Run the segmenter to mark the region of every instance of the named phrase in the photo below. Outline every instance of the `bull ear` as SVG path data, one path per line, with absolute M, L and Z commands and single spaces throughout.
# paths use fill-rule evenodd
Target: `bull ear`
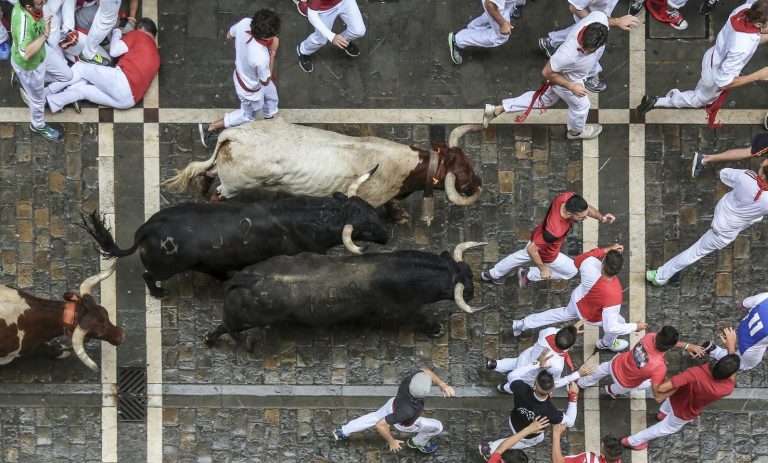
M 79 301 L 80 299 L 78 295 L 76 293 L 67 291 L 63 294 L 63 298 L 68 301 L 75 302 Z

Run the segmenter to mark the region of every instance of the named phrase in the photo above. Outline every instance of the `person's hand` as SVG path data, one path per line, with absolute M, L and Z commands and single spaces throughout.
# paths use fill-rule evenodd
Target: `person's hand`
M 271 52 L 275 52 L 278 50 L 279 46 L 279 39 L 276 35 L 272 40 L 272 42 L 270 46 L 269 45 L 269 49 Z
M 686 350 L 686 351 L 690 353 L 693 358 L 697 358 L 703 356 L 705 353 L 705 349 L 700 346 L 696 344 L 689 344 L 689 345 Z
M 536 416 L 536 418 L 527 426 L 521 431 L 522 435 L 526 436 L 538 433 L 545 430 L 549 426 L 549 422 L 547 417 Z
M 514 28 L 514 26 L 512 26 L 510 22 L 506 21 L 501 25 L 500 26 L 500 33 L 503 35 L 510 35 L 511 33 Z
M 768 80 L 768 67 L 764 67 L 754 73 L 759 80 Z M 762 168 L 762 163 L 761 166 Z
M 52 18 L 51 16 L 47 16 L 45 17 L 44 26 L 44 35 L 47 39 L 49 37 L 51 29 L 51 24 Z
M 743 304 L 743 300 L 738 300 L 736 304 L 736 308 L 739 310 L 745 310 L 745 308 Z
M 637 324 L 637 328 L 636 331 L 639 332 L 647 329 L 648 325 L 647 323 L 638 321 L 639 322 L 634 322 Z
M 584 377 L 589 375 L 593 373 L 596 369 L 595 365 L 582 364 L 578 369 L 577 371 L 581 377 Z
M 583 84 L 577 83 L 571 83 L 569 89 L 575 96 L 579 97 L 583 97 L 587 95 L 587 91 Z
M 450 386 L 446 384 L 444 384 L 440 386 L 441 393 L 443 398 L 451 397 L 455 396 L 455 389 Z
M 620 253 L 623 253 L 624 247 L 622 244 L 616 243 L 605 248 L 606 252 L 612 251 L 616 251 Z
M 578 385 L 575 381 L 569 383 L 568 388 L 569 394 L 576 394 L 577 397 L 579 395 L 580 389 Z
M 583 334 L 585 331 L 586 330 L 582 328 L 585 326 L 585 322 L 584 320 L 580 320 L 573 325 L 577 330 L 577 335 L 579 334 Z
M 336 34 L 333 39 L 332 42 L 333 44 L 342 49 L 344 49 L 348 46 L 349 42 L 346 38 L 339 34 Z
M 404 441 L 394 439 L 388 443 L 389 445 L 389 451 L 392 453 L 396 453 L 400 451 L 401 449 L 401 445 Z
M 549 368 L 548 360 L 555 354 L 550 354 L 550 350 L 547 348 L 545 348 L 538 357 L 539 367 L 544 369 Z
M 615 221 L 615 217 L 613 214 L 607 213 L 609 214 L 605 214 L 600 217 L 600 221 L 603 223 L 608 223 L 610 224 L 614 222 Z
M 630 30 L 630 28 L 639 26 L 640 22 L 638 18 L 632 15 L 626 15 L 615 19 L 614 22 L 616 26 L 623 30 L 628 31 Z
M 544 267 L 540 269 L 540 274 L 542 279 L 550 279 L 551 277 L 551 271 L 548 267 L 544 266 Z
M 566 432 L 567 428 L 566 424 L 560 423 L 553 426 L 552 431 L 553 436 L 561 436 Z
M 726 347 L 729 351 L 735 351 L 737 339 L 737 334 L 733 327 L 727 327 L 723 329 L 723 335 L 720 336 Z

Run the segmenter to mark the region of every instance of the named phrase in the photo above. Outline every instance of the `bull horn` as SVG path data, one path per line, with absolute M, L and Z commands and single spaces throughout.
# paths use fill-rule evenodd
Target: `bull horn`
M 343 229 L 342 236 L 343 244 L 347 250 L 354 254 L 362 254 L 364 248 L 359 247 L 354 243 L 352 239 L 353 225 L 349 224 L 346 224 Z
M 480 246 L 484 246 L 488 244 L 487 242 L 480 242 L 469 241 L 463 242 L 458 244 L 454 249 L 453 254 L 453 258 L 455 262 L 463 262 L 463 252 L 471 248 Z
M 87 333 L 80 325 L 76 326 L 72 335 L 72 343 L 73 349 L 78 358 L 90 369 L 96 372 L 100 371 L 97 365 L 88 355 L 85 351 L 83 345 L 84 339 Z
M 366 173 L 357 178 L 348 188 L 347 196 L 350 197 L 356 196 L 358 188 L 375 173 L 379 166 L 378 163 L 376 166 Z
M 478 311 L 482 310 L 488 306 L 476 308 L 471 307 L 470 305 L 465 302 L 463 295 L 464 287 L 464 283 L 456 283 L 454 290 L 454 299 L 457 306 L 465 312 L 470 314 Z
M 479 198 L 482 189 L 479 186 L 477 190 L 472 196 L 464 196 L 457 191 L 455 185 L 455 174 L 450 172 L 446 174 L 445 181 L 445 188 L 446 194 L 450 202 L 456 205 L 463 206 L 473 205 Z
M 480 124 L 469 124 L 460 126 L 453 129 L 449 136 L 448 145 L 450 148 L 454 148 L 458 147 L 459 140 L 468 133 L 477 131 L 481 131 L 485 128 Z
M 103 271 L 96 275 L 90 277 L 85 280 L 80 286 L 80 296 L 90 295 L 94 286 L 109 277 L 114 271 L 116 265 L 115 261 L 109 268 Z

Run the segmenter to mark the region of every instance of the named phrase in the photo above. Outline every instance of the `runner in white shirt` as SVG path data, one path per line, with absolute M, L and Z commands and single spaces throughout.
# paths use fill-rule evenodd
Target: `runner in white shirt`
M 484 10 L 483 14 L 471 21 L 466 28 L 456 33 L 451 32 L 448 37 L 451 59 L 456 64 L 461 64 L 463 60 L 462 53 L 464 48 L 470 46 L 488 48 L 500 46 L 507 42 L 514 27 L 510 21 L 510 16 L 516 5 L 516 0 L 480 0 Z
M 202 145 L 208 146 L 213 135 L 220 129 L 235 127 L 254 120 L 257 113 L 264 107 L 264 119 L 271 119 L 278 111 L 278 99 L 277 92 L 272 76 L 274 61 L 279 44 L 278 35 L 280 31 L 281 21 L 278 15 L 272 10 L 262 9 L 255 13 L 253 18 L 244 18 L 230 28 L 226 39 L 234 40 L 236 55 L 233 76 L 234 85 L 241 104 L 240 109 L 230 112 L 220 119 L 208 125 L 198 124 Z
M 704 235 L 689 248 L 676 256 L 656 270 L 648 270 L 645 278 L 656 286 L 663 286 L 677 273 L 715 250 L 723 249 L 736 239 L 739 233 L 753 224 L 761 221 L 768 212 L 768 185 L 765 172 L 768 167 L 768 158 L 761 163 L 758 174 L 750 170 L 725 168 L 720 171 L 720 180 L 732 189 L 722 197 L 715 207 L 714 215 L 710 227 Z
M 742 71 L 754 54 L 759 44 L 768 42 L 768 0 L 759 0 L 751 4 L 743 4 L 735 9 L 717 36 L 715 45 L 706 51 L 702 60 L 701 78 L 694 90 L 684 91 L 672 89 L 663 97 L 645 95 L 637 109 L 641 116 L 654 108 L 700 108 L 712 105 L 708 110 L 711 126 L 713 126 L 717 111 L 724 101 L 728 90 L 740 87 L 757 81 L 768 80 L 768 66 L 750 74 L 741 76 Z
M 618 27 L 623 30 L 627 31 L 640 24 L 637 17 L 630 15 L 626 15 L 620 18 L 610 17 L 619 0 L 569 0 L 569 8 L 576 23 L 564 29 L 550 32 L 547 37 L 539 39 L 538 44 L 541 51 L 549 58 L 553 56 L 558 48 L 564 43 L 570 33 L 575 29 L 578 22 L 594 11 L 604 12 L 608 17 L 608 27 Z M 598 51 L 597 61 L 585 80 L 584 85 L 590 92 L 602 92 L 607 88 L 606 84 L 599 79 L 599 74 L 602 70 L 599 61 L 604 51 Z
M 315 27 L 315 31 L 297 46 L 298 61 L 302 70 L 308 73 L 313 71 L 312 55 L 329 41 L 341 49 L 349 56 L 354 58 L 360 56 L 360 50 L 353 41 L 363 37 L 366 32 L 364 21 L 356 0 L 294 0 L 300 14 L 307 17 L 310 23 Z M 346 26 L 345 30 L 336 35 L 331 29 L 337 17 L 340 17 Z
M 524 121 L 531 109 L 535 108 L 546 109 L 561 99 L 568 104 L 567 139 L 589 139 L 597 137 L 603 128 L 598 124 L 585 124 L 591 106 L 583 83 L 595 66 L 598 58 L 602 53 L 608 36 L 608 18 L 605 13 L 594 11 L 577 23 L 565 42 L 550 59 L 541 73 L 547 81 L 536 91 L 529 91 L 520 96 L 503 100 L 501 105 L 485 105 L 482 124 L 487 127 L 491 120 L 503 112 L 525 112 L 514 119 L 519 123 Z

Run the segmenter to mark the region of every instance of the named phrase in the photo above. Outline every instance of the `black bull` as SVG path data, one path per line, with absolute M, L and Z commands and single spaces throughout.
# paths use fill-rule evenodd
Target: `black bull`
M 117 246 L 103 220 L 94 212 L 84 219 L 85 227 L 98 243 L 104 256 L 110 258 L 127 256 L 139 249 L 140 257 L 145 269 L 143 277 L 152 296 L 162 298 L 167 292 L 156 284 L 184 271 L 198 271 L 222 280 L 228 277 L 227 273 L 278 255 L 290 255 L 306 252 L 324 253 L 345 241 L 353 243 L 341 235 L 351 227 L 351 239 L 386 244 L 391 234 L 388 225 L 378 217 L 374 208 L 358 197 L 348 197 L 339 192 L 329 197 L 298 197 L 244 204 L 232 203 L 184 203 L 161 210 L 135 231 L 134 242 L 131 248 L 124 250 Z
M 238 333 L 250 328 L 279 324 L 329 325 L 358 320 L 381 322 L 386 320 L 405 325 L 414 325 L 434 335 L 441 330 L 440 325 L 429 321 L 418 309 L 423 305 L 443 300 L 454 300 L 461 309 L 470 313 L 476 311 L 465 302 L 473 297 L 472 271 L 462 258 L 463 250 L 485 243 L 466 242 L 458 245 L 452 257 L 447 251 L 439 255 L 420 251 L 401 251 L 354 256 L 327 256 L 305 253 L 294 256 L 281 256 L 245 268 L 227 284 L 221 326 L 206 335 L 206 342 L 210 345 L 225 332 L 238 339 Z

